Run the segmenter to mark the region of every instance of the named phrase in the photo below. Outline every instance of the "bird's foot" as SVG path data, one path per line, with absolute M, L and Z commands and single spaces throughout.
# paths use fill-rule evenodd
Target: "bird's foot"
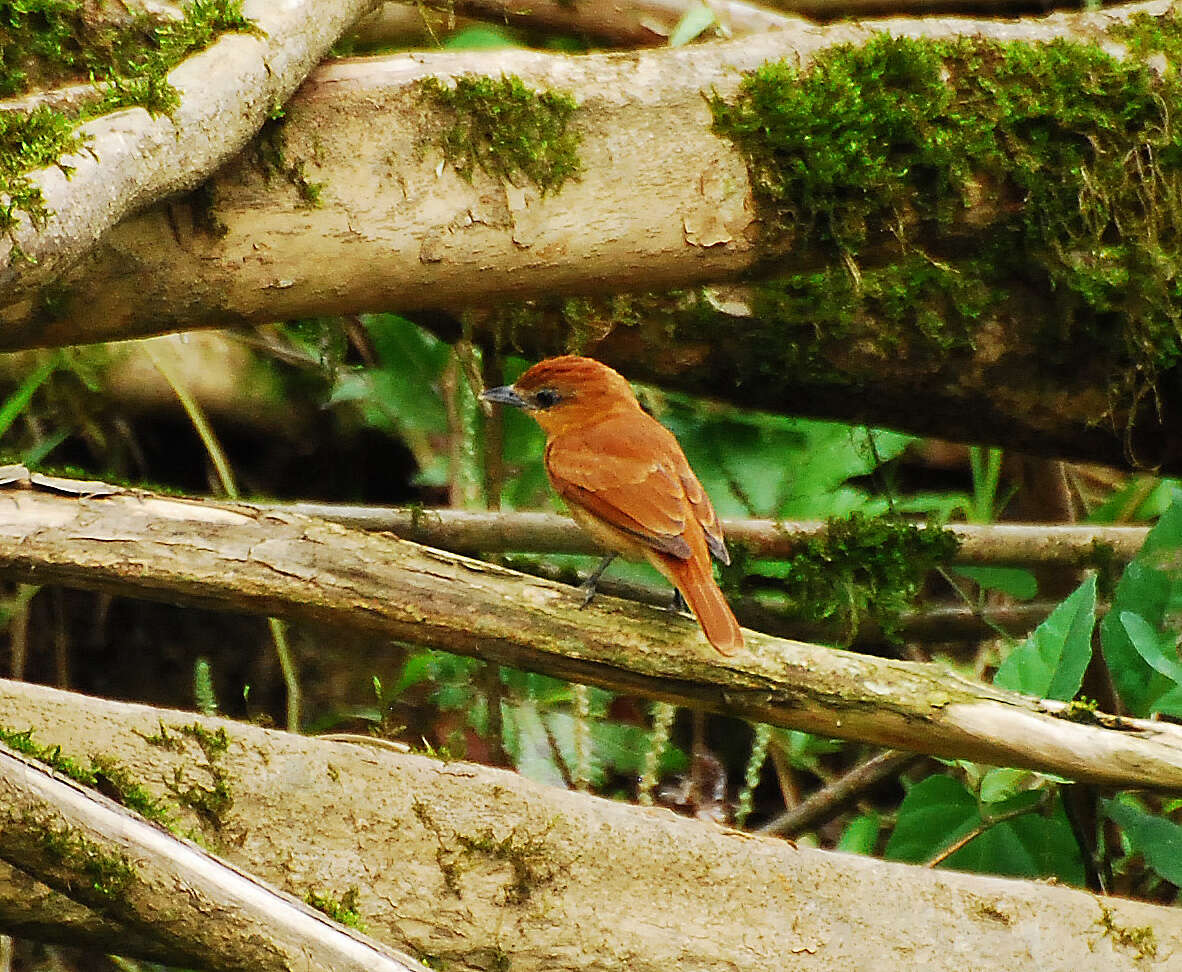
M 677 614 L 683 614 L 689 611 L 688 606 L 681 592 L 678 588 L 674 588 L 672 597 L 667 609 L 672 613 Z
M 583 594 L 583 601 L 579 608 L 586 608 L 591 602 L 597 592 L 598 583 L 603 573 L 616 557 L 615 553 L 606 556 L 579 587 Z

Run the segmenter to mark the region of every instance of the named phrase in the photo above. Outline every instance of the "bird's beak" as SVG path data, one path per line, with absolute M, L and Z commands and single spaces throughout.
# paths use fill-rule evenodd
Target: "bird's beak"
M 516 391 L 512 385 L 489 388 L 482 392 L 479 397 L 482 402 L 505 405 L 520 408 L 526 408 L 527 404 Z

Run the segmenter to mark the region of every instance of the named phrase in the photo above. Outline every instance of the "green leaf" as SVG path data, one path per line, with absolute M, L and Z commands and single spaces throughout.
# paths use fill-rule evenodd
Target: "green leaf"
M 682 17 L 669 38 L 669 46 L 674 48 L 683 46 L 696 38 L 714 23 L 716 19 L 714 11 L 704 3 L 699 2 L 689 7 Z
M 1095 622 L 1097 580 L 1093 574 L 1059 605 L 1022 645 L 1011 651 L 996 673 L 993 684 L 1015 691 L 1052 699 L 1067 700 L 1073 697 L 1079 688 L 1092 651 L 1091 640 Z
M 1037 580 L 1031 571 L 1019 568 L 995 567 L 958 567 L 954 570 L 955 574 L 972 580 L 982 588 L 999 591 L 1020 600 L 1032 600 L 1037 594 Z
M 1138 653 L 1154 670 L 1169 678 L 1177 684 L 1182 685 L 1182 666 L 1177 659 L 1175 650 L 1176 636 L 1172 633 L 1161 633 L 1154 629 L 1143 617 L 1131 611 L 1123 611 L 1120 615 L 1120 621 L 1131 642 Z M 1167 644 L 1175 654 L 1175 659 L 1168 658 L 1162 646 Z
M 1153 711 L 1158 700 L 1176 687 L 1174 680 L 1155 669 L 1140 653 L 1122 619 L 1122 615 L 1128 612 L 1140 616 L 1153 630 L 1162 631 L 1168 619 L 1177 618 L 1182 610 L 1182 559 L 1179 554 L 1182 543 L 1182 501 L 1176 500 L 1151 530 L 1136 558 L 1126 567 L 1116 588 L 1110 612 L 1101 623 L 1101 639 L 1104 655 L 1121 699 L 1131 715 L 1144 716 Z
M 860 814 L 849 822 L 834 848 L 839 851 L 863 854 L 872 854 L 876 848 L 882 827 L 880 815 L 875 810 Z
M 899 809 L 895 828 L 887 844 L 884 854 L 886 859 L 918 863 L 929 860 L 954 841 L 964 836 L 981 822 L 977 800 L 960 782 L 948 776 L 937 774 L 928 777 L 913 786 L 904 799 Z
M 992 817 L 1027 806 L 1033 812 L 995 824 L 940 863 L 941 867 L 1013 876 L 1032 877 L 1055 876 L 1068 883 L 1081 884 L 1084 878 L 1082 861 L 1070 827 L 1058 801 L 1051 816 L 1043 816 L 1033 811 L 1043 796 L 1037 791 L 1028 791 L 989 807 Z M 934 775 L 913 786 L 898 810 L 896 827 L 883 854 L 888 859 L 918 863 L 928 861 L 983 823 L 977 799 L 961 783 L 947 776 Z
M 13 423 L 28 406 L 36 390 L 58 367 L 61 362 L 60 354 L 54 354 L 41 363 L 35 370 L 26 377 L 18 387 L 0 406 L 0 436 L 7 432 Z
M 1121 827 L 1132 849 L 1143 857 L 1147 865 L 1159 875 L 1176 886 L 1182 887 L 1182 827 L 1160 816 L 1149 814 L 1120 799 L 1101 801 L 1105 814 Z
M 1030 770 L 1010 768 L 990 768 L 981 779 L 980 788 L 980 802 L 987 804 L 996 804 L 1012 798 L 1022 792 L 1024 785 L 1032 778 Z

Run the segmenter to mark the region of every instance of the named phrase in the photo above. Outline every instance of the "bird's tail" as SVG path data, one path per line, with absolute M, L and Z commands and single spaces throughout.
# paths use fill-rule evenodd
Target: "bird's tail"
M 714 579 L 708 556 L 692 556 L 685 560 L 663 558 L 671 580 L 680 591 L 697 619 L 708 641 L 723 655 L 730 655 L 743 646 L 743 639 L 741 629 L 722 592 Z

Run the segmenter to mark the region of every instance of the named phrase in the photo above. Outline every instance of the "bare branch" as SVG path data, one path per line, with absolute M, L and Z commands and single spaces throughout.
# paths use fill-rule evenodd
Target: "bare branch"
M 303 903 L 269 887 L 191 843 L 176 838 L 102 796 L 46 769 L 0 745 L 0 815 L 0 859 L 109 918 L 128 924 L 186 962 L 213 970 L 274 970 L 280 972 L 296 968 L 366 972 L 427 972 L 418 962 L 395 954 L 336 924 Z
M 881 968 L 899 940 L 908 943 L 904 965 L 940 972 L 962 972 L 966 953 L 978 972 L 1006 972 L 1021 967 L 1167 971 L 1182 942 L 1182 915 L 1176 910 L 1046 884 L 936 870 L 811 849 L 653 810 L 535 784 L 509 771 L 302 737 L 185 713 L 93 699 L 36 685 L 0 681 L 0 725 L 34 728 L 40 741 L 76 756 L 97 752 L 123 766 L 151 792 L 166 797 L 176 774 L 192 779 L 196 747 L 152 744 L 190 724 L 225 733 L 229 743 L 219 765 L 234 798 L 218 829 L 202 831 L 233 864 L 292 890 L 360 888 L 360 913 L 373 936 L 450 968 L 511 968 L 520 972 L 594 972 L 608 967 L 653 972 L 688 967 L 705 972 L 758 972 L 786 968 Z M 0 869 L 0 928 L 33 917 L 28 899 Z M 1151 927 L 1158 955 L 1126 944 L 1119 931 Z M 186 813 L 184 823 L 201 828 L 200 819 Z M 906 907 L 884 908 L 883 901 L 906 901 Z
M 366 630 L 507 665 L 778 725 L 947 757 L 1031 768 L 1096 783 L 1182 792 L 1182 727 L 1077 710 L 1067 703 L 1040 701 L 972 682 L 933 666 L 864 656 L 748 632 L 746 651 L 725 659 L 707 647 L 696 624 L 647 607 L 604 597 L 584 611 L 568 588 L 457 555 L 306 518 L 128 492 L 89 499 L 34 489 L 8 489 L 0 501 L 0 576 L 51 582 Z
M 895 776 L 922 758 L 912 753 L 887 750 L 858 765 L 838 779 L 822 788 L 796 806 L 789 809 L 758 829 L 759 833 L 789 835 L 796 834 L 812 829 L 841 812 L 850 804 L 867 791 Z
M 572 520 L 554 513 L 510 511 L 493 513 L 452 509 L 419 509 L 301 502 L 256 504 L 262 510 L 286 511 L 330 520 L 353 528 L 388 531 L 405 539 L 466 554 L 516 552 L 569 553 L 589 554 L 602 552 Z M 955 564 L 1084 567 L 1129 562 L 1143 543 L 1149 528 L 1128 526 L 1007 524 L 950 524 L 946 526 L 962 543 L 954 558 Z M 755 557 L 787 557 L 796 553 L 804 542 L 822 535 L 828 529 L 823 521 L 727 519 L 722 522 L 728 542 L 741 545 Z
M 241 12 L 258 27 L 255 34 L 224 34 L 209 48 L 185 60 L 169 74 L 168 81 L 181 95 L 181 105 L 169 116 L 153 116 L 139 107 L 93 119 L 80 130 L 91 138 L 83 151 L 35 174 L 34 178 L 52 214 L 45 226 L 35 226 L 27 219 L 0 242 L 0 293 L 4 304 L 16 303 L 84 255 L 112 226 L 129 214 L 168 195 L 194 187 L 247 143 L 278 104 L 282 105 L 343 32 L 376 5 L 377 0 L 308 0 L 279 4 L 263 0 L 245 0 Z

